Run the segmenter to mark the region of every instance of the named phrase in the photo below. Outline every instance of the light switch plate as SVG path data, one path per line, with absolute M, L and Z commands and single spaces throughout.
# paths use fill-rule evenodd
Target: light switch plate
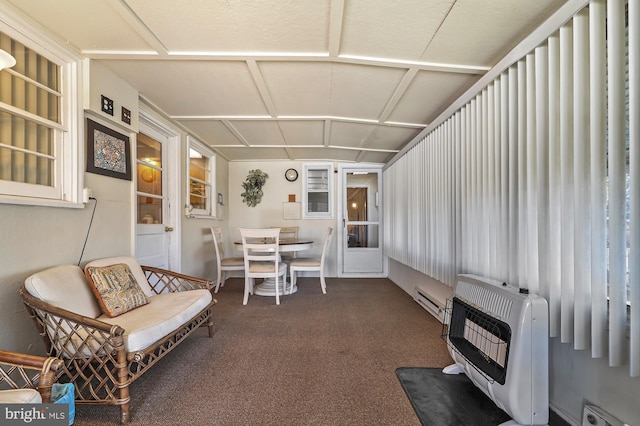
M 124 123 L 128 124 L 131 124 L 131 111 L 124 107 L 121 107 L 121 119 Z

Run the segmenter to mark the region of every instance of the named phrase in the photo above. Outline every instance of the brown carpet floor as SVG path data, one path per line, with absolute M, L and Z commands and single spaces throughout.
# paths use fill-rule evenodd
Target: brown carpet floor
M 211 340 L 204 329 L 198 330 L 164 359 L 131 386 L 132 425 L 416 425 L 420 424 L 395 374 L 397 367 L 443 367 L 451 363 L 444 341 L 440 338 L 441 324 L 421 307 L 407 294 L 387 279 L 327 279 L 327 295 L 322 295 L 317 277 L 298 280 L 299 290 L 296 294 L 282 297 L 278 307 L 273 297 L 251 296 L 247 306 L 242 305 L 243 279 L 233 278 L 214 297 L 219 301 L 214 310 L 215 334 Z M 76 426 L 118 424 L 119 407 L 95 405 L 76 405 Z

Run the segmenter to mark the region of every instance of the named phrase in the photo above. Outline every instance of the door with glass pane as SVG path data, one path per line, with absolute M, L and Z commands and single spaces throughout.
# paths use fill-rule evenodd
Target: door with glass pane
M 341 237 L 342 259 L 342 273 L 347 274 L 361 274 L 378 275 L 384 273 L 381 238 L 381 215 L 380 196 L 381 170 L 377 168 L 358 169 L 342 168 L 342 233 Z
M 168 205 L 165 158 L 163 146 L 164 138 L 159 135 L 150 136 L 144 133 L 137 134 L 136 183 L 136 207 L 136 257 L 141 264 L 165 268 L 169 268 L 169 247 L 170 239 L 168 234 L 173 230 L 168 221 Z

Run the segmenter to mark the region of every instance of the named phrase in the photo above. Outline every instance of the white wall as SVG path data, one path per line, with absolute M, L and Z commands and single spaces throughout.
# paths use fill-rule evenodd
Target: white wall
M 302 162 L 292 161 L 266 161 L 262 162 L 235 162 L 229 163 L 229 191 L 228 202 L 231 215 L 228 219 L 228 233 L 224 236 L 228 242 L 226 250 L 234 250 L 230 243 L 241 240 L 239 228 L 256 228 L 276 226 L 299 226 L 299 238 L 310 239 L 314 241 L 313 249 L 300 255 L 305 256 L 320 256 L 324 237 L 328 226 L 336 228 L 336 220 L 310 219 L 288 220 L 283 219 L 283 203 L 288 201 L 288 194 L 294 194 L 298 202 L 302 202 Z M 264 194 L 261 203 L 254 207 L 250 207 L 242 201 L 241 194 L 244 190 L 241 185 L 249 171 L 255 169 L 260 169 L 269 175 L 263 190 Z M 326 276 L 336 276 L 336 244 L 337 238 L 333 237 L 328 250 L 326 262 Z M 299 173 L 300 178 L 294 182 L 288 182 L 283 175 L 288 168 L 295 168 Z M 334 179 L 334 185 L 337 185 L 337 179 Z M 334 197 L 336 192 L 334 187 Z
M 629 365 L 613 368 L 603 359 L 592 359 L 589 351 L 575 351 L 570 344 L 562 344 L 557 337 L 549 341 L 549 398 L 552 409 L 572 424 L 579 425 L 582 419 L 582 407 L 585 402 L 596 405 L 620 420 L 630 425 L 640 425 L 640 406 L 638 399 L 640 388 L 640 379 L 628 377 Z M 412 296 L 416 285 L 431 290 L 442 297 L 452 293 L 451 288 L 438 281 L 393 260 L 389 260 L 389 278 Z

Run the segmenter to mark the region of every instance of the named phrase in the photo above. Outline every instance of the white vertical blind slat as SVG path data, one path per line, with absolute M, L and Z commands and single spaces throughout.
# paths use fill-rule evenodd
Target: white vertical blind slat
M 605 28 L 606 22 L 606 0 L 593 0 L 589 8 L 590 48 L 590 117 L 591 181 L 590 186 L 591 200 L 591 322 L 592 356 L 596 358 L 603 357 L 607 352 L 607 308 L 606 274 L 605 239 L 606 223 L 605 214 L 606 192 L 606 133 L 605 129 L 606 119 L 606 36 Z
M 512 66 L 508 71 L 508 104 L 509 132 L 508 136 L 509 156 L 509 219 L 508 223 L 509 229 L 509 281 L 513 284 L 519 283 L 520 279 L 520 274 L 518 250 L 519 245 L 518 230 L 518 180 L 519 171 L 517 166 L 519 157 L 518 148 L 518 111 L 517 66 Z
M 537 294 L 539 290 L 538 225 L 538 209 L 537 205 L 538 197 L 537 179 L 538 167 L 537 163 L 536 106 L 536 88 L 537 84 L 535 71 L 536 67 L 536 58 L 535 53 L 529 53 L 526 58 L 526 87 L 527 97 L 526 148 L 527 169 L 526 182 L 527 193 L 526 200 L 526 207 L 527 257 L 527 286 L 530 291 Z
M 529 277 L 527 269 L 528 263 L 528 236 L 526 224 L 527 224 L 527 189 L 526 185 L 527 179 L 527 120 L 526 65 L 526 57 L 518 62 L 517 67 L 518 71 L 517 75 L 518 81 L 518 105 L 517 109 L 518 117 L 518 133 L 517 137 L 518 149 L 518 204 L 517 208 L 518 216 L 518 251 L 519 257 L 518 261 L 519 279 L 518 287 L 529 289 Z
M 589 163 L 589 90 L 588 73 L 583 71 L 589 68 L 588 41 L 588 9 L 583 9 L 573 19 L 574 44 L 573 57 L 574 74 L 573 79 L 574 88 L 573 92 L 574 100 L 574 171 L 575 199 L 574 214 L 576 231 L 574 241 L 575 267 L 575 276 L 574 297 L 575 315 L 574 348 L 580 350 L 589 348 L 591 336 L 590 325 L 591 269 L 590 265 L 591 245 L 590 233 L 591 229 L 590 216 L 590 195 L 589 186 L 590 182 Z
M 502 276 L 505 281 L 511 282 L 511 264 L 509 242 L 509 167 L 508 158 L 509 160 L 508 130 L 508 81 L 507 74 L 503 73 L 500 78 L 500 91 L 497 97 L 500 107 L 500 121 L 499 125 L 500 129 L 500 188 L 501 200 L 500 223 L 501 235 L 500 244 L 502 249 L 501 256 L 503 265 L 502 270 Z
M 630 322 L 630 376 L 635 377 L 640 376 L 640 222 L 640 87 L 640 2 L 633 1 L 628 4 L 629 40 L 628 46 L 629 52 L 629 132 L 630 154 L 630 238 L 629 276 L 631 313 Z
M 561 238 L 560 242 L 561 248 L 561 342 L 566 343 L 573 341 L 574 323 L 574 206 L 573 171 L 573 64 L 572 60 L 573 52 L 573 37 L 572 22 L 568 22 L 565 26 L 560 28 L 560 141 L 561 148 L 560 153 L 561 186 L 562 190 L 561 199 Z
M 471 235 L 470 256 L 470 272 L 475 273 L 479 273 L 478 260 L 480 248 L 478 242 L 478 210 L 477 205 L 478 181 L 477 170 L 478 158 L 477 154 L 478 150 L 477 136 L 477 117 L 476 113 L 477 97 L 470 102 L 470 120 L 469 124 L 470 130 L 469 148 L 471 153 L 470 158 L 470 174 L 469 178 L 470 188 L 470 211 L 468 212 L 469 218 L 469 231 Z
M 496 160 L 496 128 L 495 83 L 490 84 L 487 90 L 487 165 L 488 185 L 489 193 L 487 198 L 489 202 L 487 208 L 487 222 L 489 235 L 487 239 L 489 242 L 489 262 L 486 275 L 493 274 L 500 277 L 500 272 L 498 269 L 498 245 L 497 241 L 498 235 L 498 228 L 497 224 L 498 216 L 498 212 L 496 208 L 496 202 L 498 198 L 498 193 L 496 190 L 496 170 L 498 170 Z
M 609 205 L 609 326 L 610 333 L 609 352 L 609 362 L 611 366 L 619 366 L 624 362 L 626 345 L 626 276 L 625 265 L 626 261 L 625 224 L 625 119 L 625 57 L 624 53 L 625 37 L 624 0 L 608 0 L 608 10 L 607 44 L 608 60 L 608 161 L 609 179 L 608 183 Z
M 548 295 L 549 319 L 549 331 L 552 338 L 560 335 L 561 285 L 562 280 L 561 273 L 561 243 L 562 199 L 560 170 L 561 166 L 560 143 L 560 44 L 558 31 L 548 39 L 549 72 L 548 76 L 549 90 L 549 170 L 549 238 L 550 242 L 549 253 Z
M 549 300 L 549 254 L 550 250 L 549 211 L 549 136 L 548 132 L 549 126 L 549 81 L 548 48 L 545 44 L 538 47 L 535 52 L 535 67 L 536 93 L 535 97 L 536 111 L 536 124 L 537 190 L 538 228 L 537 232 L 538 244 L 538 262 L 537 269 L 538 273 L 539 289 L 538 293 Z
M 640 2 L 632 1 L 629 5 L 629 158 L 630 214 L 636 221 L 631 220 L 629 235 L 631 243 L 631 250 L 629 254 L 629 279 L 631 310 L 631 352 L 630 373 L 631 377 L 640 377 L 640 371 L 640 238 L 640 224 L 637 220 L 640 216 L 640 67 Z

